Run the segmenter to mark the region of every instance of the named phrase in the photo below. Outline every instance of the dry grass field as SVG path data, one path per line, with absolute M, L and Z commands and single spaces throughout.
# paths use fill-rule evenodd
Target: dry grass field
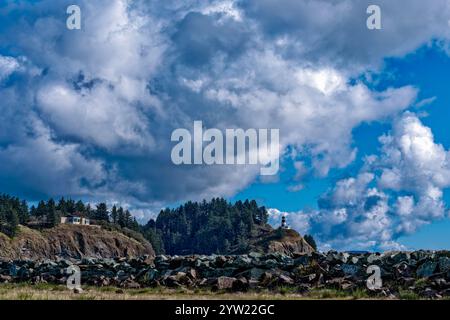
M 315 290 L 310 292 L 306 295 L 301 295 L 292 291 L 290 288 L 281 288 L 277 293 L 265 291 L 257 292 L 239 293 L 216 292 L 196 290 L 152 288 L 134 289 L 121 289 L 113 287 L 84 287 L 82 293 L 75 293 L 63 286 L 43 284 L 38 285 L 20 284 L 0 284 L 0 300 L 212 300 L 288 300 L 331 299 L 345 300 L 356 299 L 374 299 L 370 297 L 363 291 L 358 291 L 350 293 L 334 290 Z M 407 292 L 403 292 L 400 296 L 401 299 L 418 299 L 418 296 L 413 293 Z

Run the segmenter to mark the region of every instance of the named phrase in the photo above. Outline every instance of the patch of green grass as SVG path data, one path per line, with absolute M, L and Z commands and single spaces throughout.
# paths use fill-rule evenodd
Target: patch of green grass
M 369 298 L 368 292 L 365 289 L 361 288 L 356 288 L 358 289 L 352 290 L 351 295 L 353 299 L 365 299 Z
M 33 298 L 33 294 L 24 292 L 21 292 L 17 294 L 17 300 L 32 300 Z
M 91 288 L 94 290 L 96 290 L 102 292 L 114 292 L 118 290 L 118 288 L 117 287 L 109 286 L 106 286 L 102 287 L 88 287 Z
M 399 299 L 404 300 L 420 300 L 420 296 L 416 293 L 414 291 L 408 290 L 399 290 L 398 297 L 399 295 Z
M 366 299 L 371 298 L 367 291 L 363 288 L 357 288 L 351 291 L 348 291 L 336 289 L 314 289 L 307 293 L 306 297 L 314 299 Z
M 84 294 L 79 294 L 81 295 L 77 295 L 73 296 L 73 300 L 96 300 L 96 296 L 92 295 Z
M 424 289 L 427 285 L 427 279 L 425 278 L 420 278 L 422 279 L 418 279 L 415 283 L 414 286 L 420 289 Z
M 58 291 L 64 291 L 68 290 L 66 286 L 62 285 L 58 285 L 45 283 L 39 283 L 37 284 L 29 286 L 37 290 L 41 290 Z
M 278 288 L 278 292 L 283 295 L 292 294 L 298 293 L 297 292 L 297 288 L 292 286 L 282 286 Z
M 307 295 L 309 298 L 318 299 L 339 299 L 346 298 L 350 295 L 348 293 L 341 290 L 331 289 L 317 289 L 309 292 Z
M 151 294 L 155 294 L 160 292 L 160 290 L 153 288 L 143 288 L 139 289 L 127 290 L 127 294 L 128 293 L 131 295 L 140 295 Z

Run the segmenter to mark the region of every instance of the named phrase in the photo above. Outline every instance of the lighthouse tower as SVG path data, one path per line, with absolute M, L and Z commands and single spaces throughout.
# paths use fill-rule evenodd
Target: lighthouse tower
M 281 229 L 289 229 L 289 227 L 286 222 L 286 217 L 284 216 L 282 216 L 281 223 Z

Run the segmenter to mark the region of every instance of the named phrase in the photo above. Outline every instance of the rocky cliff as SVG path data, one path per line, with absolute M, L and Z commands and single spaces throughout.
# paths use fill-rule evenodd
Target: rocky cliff
M 248 240 L 248 247 L 244 249 L 236 249 L 230 253 L 237 253 L 241 254 L 251 252 L 256 252 L 269 254 L 272 253 L 278 253 L 290 256 L 297 254 L 310 253 L 314 252 L 314 250 L 304 239 L 301 235 L 294 230 L 290 229 L 274 229 L 268 225 L 263 227 L 260 227 L 256 234 L 252 238 Z
M 130 238 L 119 232 L 113 231 L 108 231 L 101 228 L 90 226 L 61 225 L 57 227 L 41 231 L 34 230 L 21 226 L 18 235 L 11 239 L 0 233 L 0 259 L 4 260 L 13 259 L 26 259 L 37 260 L 63 258 L 78 259 L 89 257 L 94 258 L 138 257 L 144 255 L 154 256 L 154 252 L 151 244 L 146 241 L 140 241 Z

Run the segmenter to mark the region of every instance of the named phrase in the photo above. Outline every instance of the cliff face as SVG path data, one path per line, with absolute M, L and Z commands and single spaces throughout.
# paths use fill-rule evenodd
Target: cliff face
M 131 258 L 145 255 L 154 256 L 154 251 L 150 243 L 146 241 L 138 241 L 115 231 L 109 231 L 99 228 L 87 226 L 61 225 L 57 227 L 40 231 L 34 230 L 21 226 L 18 234 L 12 239 L 0 233 L 0 260 L 21 260 L 25 259 L 38 260 L 49 259 L 54 260 L 59 257 L 72 259 L 91 258 L 113 258 L 124 257 Z M 231 254 L 242 254 L 250 252 L 271 253 L 279 253 L 291 256 L 296 254 L 313 253 L 313 249 L 295 230 L 274 229 L 267 225 L 262 227 L 248 240 L 248 244 L 246 248 L 232 250 Z
M 267 248 L 266 252 L 271 253 L 282 253 L 291 256 L 295 254 L 302 253 L 311 253 L 315 251 L 296 231 L 292 230 L 278 230 L 274 232 L 277 233 L 278 231 L 278 236 L 276 236 L 272 239 L 268 241 Z
M 109 231 L 99 228 L 86 226 L 66 225 L 61 225 L 57 227 L 41 231 L 33 230 L 22 226 L 17 236 L 11 239 L 0 233 L 0 259 L 29 259 L 33 260 L 52 259 L 59 257 L 77 259 L 90 257 L 91 258 L 97 258 L 136 257 L 144 255 L 154 256 L 154 252 L 150 243 L 146 242 L 141 242 L 114 231 Z
M 288 229 L 274 229 L 268 225 L 260 227 L 256 235 L 248 240 L 249 246 L 243 251 L 236 250 L 232 253 L 244 254 L 249 252 L 272 253 L 278 253 L 290 256 L 297 254 L 311 253 L 315 251 L 304 239 L 301 235 L 294 230 Z

